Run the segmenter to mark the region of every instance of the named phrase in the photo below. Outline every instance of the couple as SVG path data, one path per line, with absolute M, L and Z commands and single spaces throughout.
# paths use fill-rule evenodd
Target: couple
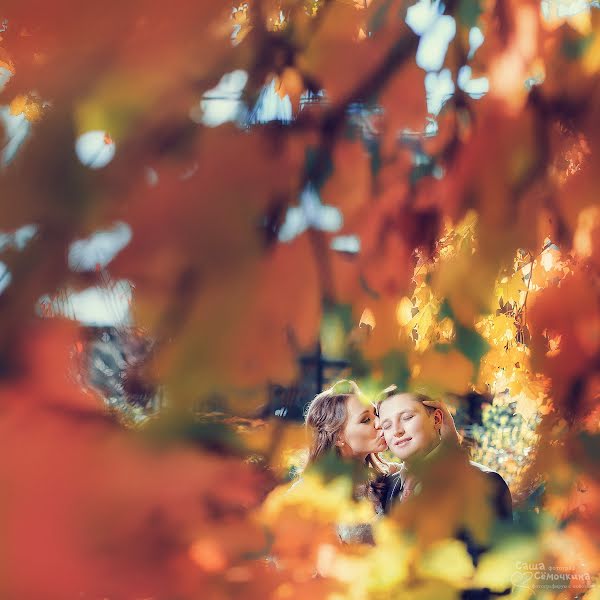
M 499 474 L 479 464 L 469 460 L 459 447 L 459 439 L 453 419 L 445 405 L 420 394 L 402 392 L 395 386 L 387 387 L 378 397 L 375 405 L 365 401 L 358 386 L 352 381 L 342 380 L 315 397 L 309 405 L 306 414 L 306 426 L 312 434 L 307 466 L 314 464 L 333 451 L 342 459 L 368 467 L 367 481 L 358 487 L 358 496 L 367 497 L 371 500 L 378 515 L 388 514 L 402 503 L 417 505 L 424 486 L 429 486 L 423 497 L 443 503 L 444 490 L 450 495 L 452 485 L 468 485 L 483 497 L 474 499 L 488 505 L 488 516 L 503 521 L 512 521 L 512 501 L 509 488 Z M 366 524 L 358 527 L 338 526 L 338 534 L 343 542 L 374 543 L 370 526 Z M 459 530 L 454 532 L 457 537 L 464 540 L 475 565 L 482 548 L 473 542 L 468 532 Z M 388 463 L 378 455 L 387 449 L 402 462 Z

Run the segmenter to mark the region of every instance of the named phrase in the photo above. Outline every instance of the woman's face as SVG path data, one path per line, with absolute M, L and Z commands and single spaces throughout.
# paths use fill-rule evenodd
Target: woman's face
M 375 416 L 373 406 L 362 402 L 355 396 L 349 396 L 346 401 L 347 418 L 344 426 L 341 432 L 340 441 L 344 443 L 339 447 L 343 456 L 350 457 L 366 456 L 368 454 L 376 452 L 380 452 L 386 449 L 386 443 L 382 435 L 380 430 L 375 428 Z
M 410 460 L 423 456 L 432 450 L 439 442 L 439 436 L 437 428 L 442 424 L 438 409 L 430 413 L 424 405 L 410 394 L 398 394 L 386 399 L 379 407 L 379 422 L 387 444 L 391 452 L 402 460 Z

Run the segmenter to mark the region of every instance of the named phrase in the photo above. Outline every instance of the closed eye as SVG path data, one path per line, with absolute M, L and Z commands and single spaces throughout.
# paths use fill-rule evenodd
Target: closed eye
M 410 420 L 414 415 L 410 414 L 411 415 L 407 415 L 403 417 L 403 420 L 408 421 L 406 420 Z
M 371 420 L 371 418 L 370 417 L 366 417 L 360 422 L 363 424 L 369 423 Z

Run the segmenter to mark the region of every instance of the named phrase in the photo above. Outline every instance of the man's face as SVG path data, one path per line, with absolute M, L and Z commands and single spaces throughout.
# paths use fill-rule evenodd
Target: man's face
M 434 417 L 422 403 L 409 393 L 395 395 L 387 399 L 379 407 L 379 422 L 384 434 L 385 440 L 391 452 L 402 460 L 409 460 L 423 456 L 433 449 L 439 441 L 439 437 L 435 427 Z

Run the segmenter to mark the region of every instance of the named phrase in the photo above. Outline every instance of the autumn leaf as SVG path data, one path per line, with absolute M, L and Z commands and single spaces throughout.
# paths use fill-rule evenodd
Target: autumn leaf
M 420 389 L 424 389 L 434 397 L 448 392 L 461 394 L 465 390 L 474 373 L 474 368 L 469 359 L 455 349 L 448 352 L 441 352 L 432 348 L 419 357 L 415 357 L 412 369 L 411 385 Z
M 8 598 L 275 598 L 450 598 L 476 587 L 522 594 L 514 563 L 536 561 L 570 576 L 559 595 L 595 594 L 585 579 L 600 566 L 597 547 L 600 322 L 597 155 L 600 151 L 600 12 L 592 7 L 526 1 L 445 3 L 418 3 L 410 9 L 400 0 L 267 1 L 226 4 L 177 0 L 167 7 L 147 0 L 103 4 L 6 0 L 0 10 L 1 179 L 0 284 L 0 430 L 5 448 L 0 466 L 5 528 L 0 596 Z M 516 518 L 511 526 L 491 528 L 490 487 L 464 462 L 449 459 L 434 465 L 421 494 L 379 519 L 368 500 L 354 501 L 349 462 L 337 460 L 289 485 L 304 465 L 307 430 L 289 416 L 302 414 L 312 390 L 339 376 L 357 377 L 370 398 L 390 383 L 437 397 L 459 395 L 455 417 L 474 458 L 500 473 L 512 488 Z M 128 428 L 115 402 L 86 387 L 86 351 L 66 292 L 110 287 L 113 278 L 125 279 L 133 292 L 127 321 L 153 349 L 135 374 L 161 397 L 144 428 Z M 132 240 L 94 271 L 72 270 L 73 241 L 99 236 L 114 220 L 128 224 Z M 415 61 L 443 22 L 456 25 L 438 80 L 449 84 L 447 94 Z M 95 129 L 117 144 L 114 158 L 101 169 L 92 169 L 73 152 L 80 135 Z M 234 97 L 209 100 L 223 124 L 212 127 L 206 117 L 206 93 L 235 72 L 243 82 Z M 341 524 L 372 525 L 375 546 L 340 544 L 336 527 Z M 270 389 L 289 385 L 295 411 L 272 415 Z M 301 194 L 313 188 L 337 222 L 325 228 Z M 475 565 L 456 533 L 461 527 L 486 546 Z M 293 114 L 269 121 L 270 107 L 289 97 Z M 40 304 L 44 297 L 63 305 L 68 318 L 52 317 Z M 309 370 L 300 358 L 317 347 L 327 359 Z M 283 225 L 302 213 L 304 230 L 285 237 Z M 490 90 L 474 94 L 472 81 L 483 76 Z M 119 386 L 125 376 L 117 369 L 109 374 Z M 95 329 L 87 334 L 112 336 L 113 330 Z

